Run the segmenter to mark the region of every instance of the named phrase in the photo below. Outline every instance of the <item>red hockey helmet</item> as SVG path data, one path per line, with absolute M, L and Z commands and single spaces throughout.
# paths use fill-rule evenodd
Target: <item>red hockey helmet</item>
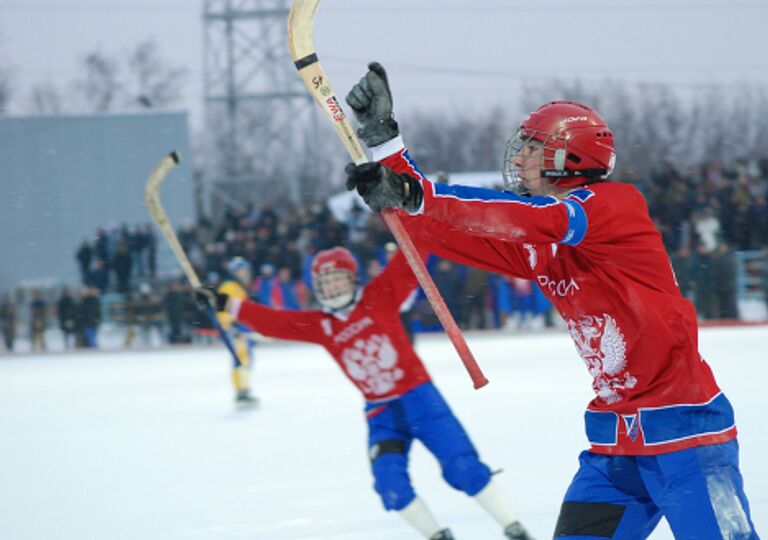
M 613 171 L 616 157 L 612 132 L 599 114 L 591 108 L 572 101 L 554 101 L 541 106 L 527 117 L 515 134 L 507 143 L 504 162 L 504 177 L 508 184 L 516 185 L 520 183 L 512 161 L 525 146 L 533 141 L 540 142 L 543 146 L 541 175 L 552 183 L 562 187 L 574 187 L 605 178 Z
M 331 249 L 318 252 L 313 259 L 311 268 L 313 288 L 318 299 L 324 306 L 333 309 L 340 309 L 347 306 L 353 301 L 357 287 L 358 279 L 358 263 L 350 251 L 341 247 L 336 247 Z

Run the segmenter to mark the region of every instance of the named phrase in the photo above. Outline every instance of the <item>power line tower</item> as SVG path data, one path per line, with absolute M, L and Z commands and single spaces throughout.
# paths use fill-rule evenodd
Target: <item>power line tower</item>
M 204 0 L 204 85 L 206 146 L 203 182 L 215 214 L 225 204 L 241 205 L 247 201 L 266 202 L 289 199 L 297 204 L 303 197 L 302 159 L 310 160 L 311 147 L 305 143 L 306 134 L 317 122 L 312 102 L 295 71 L 288 49 L 286 30 L 290 0 Z

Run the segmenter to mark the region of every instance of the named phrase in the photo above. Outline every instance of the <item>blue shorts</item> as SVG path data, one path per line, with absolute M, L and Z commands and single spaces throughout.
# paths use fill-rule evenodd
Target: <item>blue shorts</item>
M 481 462 L 471 440 L 438 391 L 430 381 L 413 389 L 397 399 L 383 403 L 367 403 L 366 408 L 369 431 L 368 444 L 372 470 L 375 481 L 374 487 L 387 510 L 400 510 L 412 502 L 415 496 L 408 471 L 408 456 L 413 440 L 418 439 L 437 458 L 442 470 L 443 477 L 449 485 L 472 496 L 482 490 L 490 480 L 490 469 Z
M 732 540 L 757 540 L 738 464 L 738 445 L 736 439 L 725 443 L 700 447 L 654 456 L 608 456 L 585 451 L 579 456 L 580 467 L 565 496 L 555 532 L 555 538 L 586 540 L 600 539 L 641 540 L 648 537 L 663 516 L 667 520 L 676 539 L 681 540 L 727 539 Z

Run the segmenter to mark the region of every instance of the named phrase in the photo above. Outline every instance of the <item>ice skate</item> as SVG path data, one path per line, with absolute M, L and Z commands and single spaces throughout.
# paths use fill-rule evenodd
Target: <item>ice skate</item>
M 505 528 L 504 533 L 507 539 L 512 540 L 534 540 L 527 532 L 518 520 L 509 525 Z
M 252 408 L 258 406 L 259 402 L 258 398 L 252 395 L 249 390 L 242 390 L 237 392 L 235 399 L 236 404 L 240 407 L 245 408 Z
M 430 540 L 454 540 L 454 537 L 449 529 L 445 528 L 431 536 Z

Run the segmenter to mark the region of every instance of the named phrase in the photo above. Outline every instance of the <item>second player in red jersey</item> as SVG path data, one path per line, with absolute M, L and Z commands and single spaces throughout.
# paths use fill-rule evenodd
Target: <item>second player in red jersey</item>
M 274 309 L 251 301 L 219 295 L 215 301 L 238 320 L 256 331 L 269 337 L 314 343 L 323 346 L 331 355 L 346 376 L 363 394 L 365 401 L 365 416 L 368 427 L 368 448 L 376 489 L 386 509 L 396 511 L 428 540 L 453 540 L 452 532 L 439 524 L 413 489 L 408 471 L 408 457 L 413 441 L 418 440 L 433 454 L 440 464 L 444 478 L 448 484 L 474 498 L 500 525 L 504 537 L 510 540 L 531 540 L 492 479 L 490 469 L 481 461 L 468 435 L 432 382 L 429 374 L 414 350 L 400 320 L 400 307 L 416 289 L 417 281 L 402 253 L 396 253 L 383 271 L 364 287 L 357 284 L 358 266 L 352 254 L 346 249 L 339 247 L 317 253 L 312 262 L 313 290 L 324 309 L 291 311 Z

